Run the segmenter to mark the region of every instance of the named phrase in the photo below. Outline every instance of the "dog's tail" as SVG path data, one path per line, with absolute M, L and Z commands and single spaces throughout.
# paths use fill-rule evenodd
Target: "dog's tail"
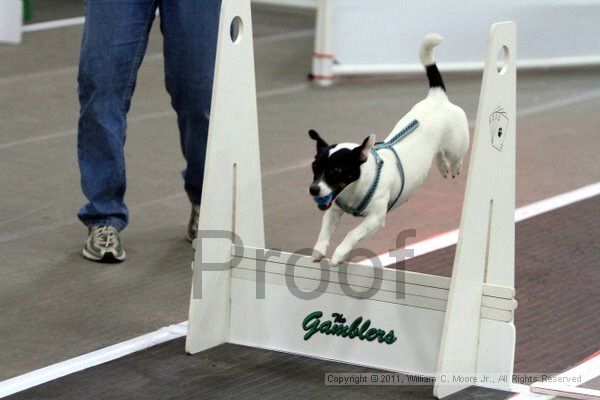
M 420 58 L 421 62 L 425 68 L 429 82 L 430 88 L 440 88 L 446 92 L 446 89 L 443 80 L 434 60 L 433 53 L 433 49 L 443 41 L 443 37 L 434 33 L 427 33 L 424 38 L 420 48 Z

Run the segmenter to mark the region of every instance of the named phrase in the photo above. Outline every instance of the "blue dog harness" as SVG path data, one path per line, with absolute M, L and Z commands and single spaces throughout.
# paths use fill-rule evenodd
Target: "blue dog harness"
M 404 188 L 405 180 L 404 171 L 401 160 L 393 146 L 413 132 L 419 126 L 419 122 L 415 119 L 399 132 L 386 142 L 379 142 L 375 144 L 371 150 L 371 154 L 373 155 L 376 165 L 375 177 L 370 187 L 365 196 L 355 208 L 351 207 L 338 197 L 335 202 L 342 210 L 355 216 L 362 216 L 364 211 L 371 201 L 376 191 L 379 182 L 384 161 L 377 152 L 381 150 L 388 150 L 392 152 L 396 160 L 396 164 L 401 178 L 401 185 L 399 193 L 394 200 L 388 203 L 388 211 L 395 205 L 400 198 Z

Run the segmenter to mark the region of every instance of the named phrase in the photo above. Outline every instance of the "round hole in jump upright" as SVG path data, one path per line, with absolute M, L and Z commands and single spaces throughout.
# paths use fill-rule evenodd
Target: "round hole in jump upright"
M 242 19 L 238 16 L 237 16 L 233 18 L 233 19 L 230 26 L 230 36 L 233 43 L 236 44 L 240 42 L 242 38 L 243 28 L 243 23 Z
M 506 72 L 508 68 L 510 61 L 510 54 L 509 50 L 507 46 L 503 45 L 499 50 L 498 52 L 497 59 L 497 70 L 499 74 L 500 75 L 504 75 Z

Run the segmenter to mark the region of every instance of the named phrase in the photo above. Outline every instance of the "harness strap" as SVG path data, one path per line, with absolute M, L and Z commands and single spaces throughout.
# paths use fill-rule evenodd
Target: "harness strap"
M 371 201 L 376 191 L 380 178 L 384 162 L 378 153 L 379 150 L 390 150 L 393 154 L 396 160 L 396 164 L 401 178 L 401 185 L 399 193 L 394 200 L 388 203 L 388 212 L 398 202 L 403 192 L 405 181 L 405 175 L 401 160 L 393 146 L 411 133 L 419 126 L 419 122 L 415 119 L 399 132 L 395 135 L 389 141 L 376 143 L 371 150 L 371 154 L 373 155 L 376 165 L 375 177 L 365 196 L 355 208 L 351 207 L 347 204 L 338 196 L 335 201 L 340 208 L 346 212 L 360 217 Z
M 365 196 L 357 206 L 353 208 L 346 204 L 339 196 L 336 200 L 336 204 L 346 212 L 358 216 L 362 215 L 362 214 L 372 199 L 374 195 L 377 188 L 379 182 L 384 161 L 382 159 L 374 148 L 371 148 L 371 154 L 373 155 L 376 165 L 376 171 L 374 179 L 368 191 Z
M 390 203 L 388 205 L 388 211 L 392 209 L 398 201 L 402 195 L 405 183 L 405 176 L 403 166 L 399 157 L 395 149 L 391 147 L 387 149 L 391 150 L 394 155 L 396 160 L 396 164 L 400 175 L 401 183 L 400 189 L 398 194 L 394 200 Z

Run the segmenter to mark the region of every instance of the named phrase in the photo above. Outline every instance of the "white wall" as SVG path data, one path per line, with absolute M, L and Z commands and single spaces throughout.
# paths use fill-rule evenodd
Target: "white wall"
M 482 66 L 490 25 L 494 22 L 512 20 L 517 22 L 518 56 L 522 66 L 535 66 L 600 62 L 600 48 L 598 40 L 600 36 L 600 0 L 508 0 L 498 1 L 466 0 L 457 1 L 439 0 L 372 0 L 327 0 L 332 2 L 331 17 L 331 52 L 340 65 L 333 68 L 338 73 L 347 73 L 350 69 L 389 68 L 403 70 L 418 68 L 418 47 L 423 36 L 430 31 L 439 33 L 447 39 L 436 53 L 440 65 L 445 65 L 451 69 L 474 69 Z

